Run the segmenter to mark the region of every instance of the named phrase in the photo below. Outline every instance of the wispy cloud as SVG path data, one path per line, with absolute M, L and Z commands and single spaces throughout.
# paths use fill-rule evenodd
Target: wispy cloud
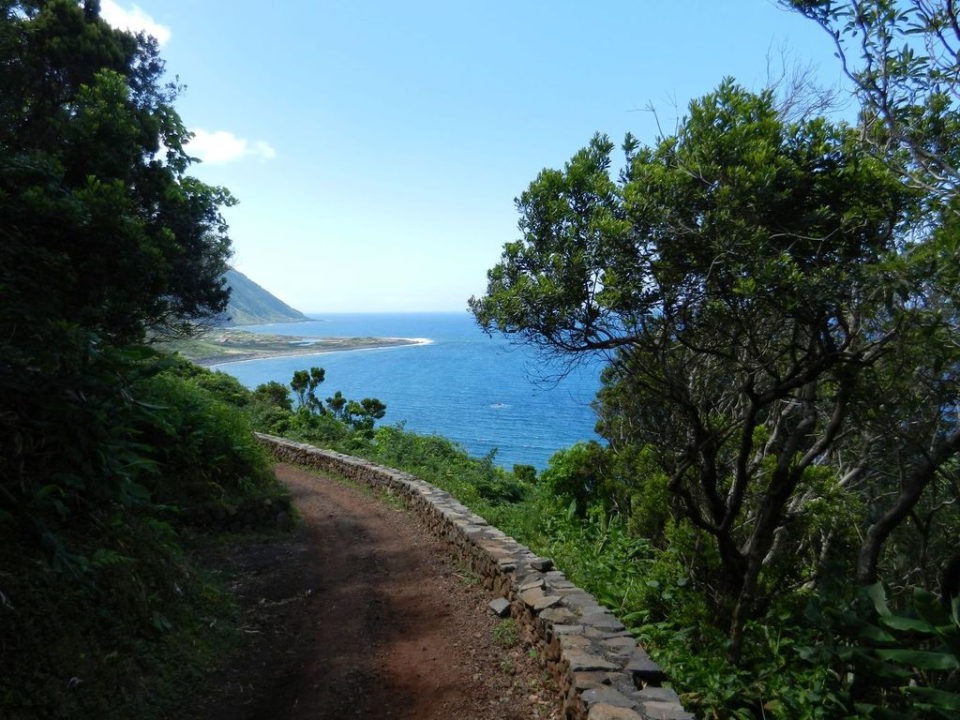
M 187 148 L 188 153 L 209 164 L 222 164 L 245 157 L 258 157 L 262 159 L 273 159 L 276 154 L 274 149 L 267 143 L 263 141 L 257 141 L 251 142 L 226 131 L 209 132 L 201 129 L 193 129 L 194 137 L 190 142 Z
M 173 34 L 169 27 L 157 22 L 137 5 L 132 5 L 131 9 L 125 9 L 112 0 L 101 0 L 100 14 L 103 19 L 116 28 L 136 33 L 142 31 L 156 38 L 159 44 L 162 45 L 169 41 Z

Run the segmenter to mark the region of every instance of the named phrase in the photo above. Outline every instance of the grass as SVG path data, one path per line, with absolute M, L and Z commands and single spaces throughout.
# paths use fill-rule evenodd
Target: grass
M 493 629 L 493 638 L 496 643 L 507 649 L 515 647 L 520 642 L 520 636 L 519 629 L 515 620 L 509 618 L 500 621 Z

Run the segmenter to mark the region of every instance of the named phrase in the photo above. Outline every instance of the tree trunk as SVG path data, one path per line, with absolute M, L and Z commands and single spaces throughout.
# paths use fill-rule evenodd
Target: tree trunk
M 877 582 L 877 569 L 883 546 L 890 535 L 907 517 L 921 497 L 924 490 L 935 477 L 939 469 L 949 458 L 960 450 L 960 428 L 941 442 L 928 454 L 921 459 L 904 480 L 896 502 L 868 530 L 859 554 L 856 571 L 856 582 L 864 586 Z

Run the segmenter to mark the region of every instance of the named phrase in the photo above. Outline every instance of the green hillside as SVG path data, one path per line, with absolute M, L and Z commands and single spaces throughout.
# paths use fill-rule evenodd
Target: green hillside
M 224 274 L 231 291 L 230 299 L 223 324 L 232 326 L 284 322 L 295 322 L 309 320 L 304 314 L 288 305 L 254 282 L 242 273 L 232 268 Z

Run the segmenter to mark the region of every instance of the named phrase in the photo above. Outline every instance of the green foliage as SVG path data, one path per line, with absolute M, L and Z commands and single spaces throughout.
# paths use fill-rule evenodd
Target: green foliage
M 519 643 L 520 639 L 519 629 L 516 623 L 513 619 L 509 618 L 501 620 L 493 630 L 493 637 L 496 643 L 507 649 L 515 647 Z
M 256 387 L 253 392 L 253 400 L 268 406 L 290 411 L 292 410 L 292 400 L 290 397 L 290 390 L 281 383 L 274 381 L 270 381 Z
M 597 402 L 599 431 L 610 445 L 580 444 L 558 454 L 540 477 L 538 507 L 546 521 L 515 526 L 543 552 L 560 553 L 588 587 L 624 609 L 633 602 L 643 632 L 663 646 L 668 668 L 708 716 L 842 717 L 858 712 L 854 704 L 886 684 L 878 665 L 853 672 L 839 656 L 813 665 L 795 649 L 804 643 L 828 642 L 835 628 L 805 629 L 793 614 L 810 598 L 844 607 L 837 582 L 873 583 L 882 572 L 899 582 L 934 589 L 945 564 L 956 561 L 958 404 L 956 189 L 957 174 L 956 11 L 949 3 L 876 2 L 794 2 L 832 32 L 841 50 L 850 42 L 864 58 L 856 75 L 866 111 L 858 131 L 817 118 L 786 122 L 768 93 L 747 93 L 730 80 L 690 105 L 675 134 L 646 147 L 627 136 L 622 170 L 613 172 L 613 143 L 599 134 L 561 169 L 543 171 L 517 201 L 522 237 L 505 246 L 501 261 L 489 272 L 487 293 L 469 303 L 480 325 L 574 362 L 578 354 L 603 352 L 610 361 Z M 615 540 L 616 530 L 652 544 L 641 590 L 631 592 L 597 548 Z M 945 700 L 949 679 L 937 676 L 926 695 Z M 885 714 L 897 705 L 885 694 L 877 704 Z
M 315 389 L 325 380 L 325 371 L 321 368 L 313 367 L 309 370 L 298 370 L 294 372 L 290 385 L 298 401 L 298 408 L 303 408 L 310 412 L 321 414 L 325 412 L 322 402 L 315 396 Z
M 521 500 L 529 490 L 528 486 L 503 469 L 494 464 L 492 454 L 480 459 L 470 457 L 459 445 L 439 436 L 423 436 L 405 431 L 401 425 L 380 428 L 375 434 L 372 446 L 364 455 L 372 460 L 410 472 L 446 490 L 471 507 L 482 508 L 487 512 L 479 512 L 486 517 L 494 507 L 511 505 Z
M 486 296 L 469 302 L 480 324 L 554 353 L 569 355 L 604 350 L 612 357 L 600 398 L 600 429 L 611 442 L 611 453 L 589 446 L 573 447 L 541 480 L 582 518 L 595 502 L 625 515 L 645 495 L 632 481 L 642 476 L 655 492 L 669 491 L 668 512 L 650 504 L 637 509 L 654 534 L 669 515 L 686 517 L 713 543 L 724 567 L 709 589 L 726 599 L 720 613 L 730 619 L 731 656 L 739 654 L 745 621 L 761 611 L 772 588 L 764 574 L 772 559 L 790 557 L 802 543 L 791 533 L 797 509 L 819 496 L 811 469 L 836 448 L 854 403 L 864 397 L 862 379 L 879 356 L 876 349 L 900 333 L 898 324 L 884 325 L 883 278 L 897 252 L 894 229 L 902 228 L 918 199 L 861 147 L 855 131 L 814 118 L 791 125 L 781 120 L 770 93 L 752 94 L 726 80 L 716 91 L 692 103 L 676 134 L 645 148 L 630 136 L 624 141 L 625 166 L 616 179 L 611 174 L 613 143 L 598 135 L 560 170 L 545 170 L 518 199 L 522 240 L 506 245 L 500 263 L 490 271 Z M 916 284 L 904 290 L 913 299 L 922 292 Z
M 603 448 L 597 443 L 592 441 L 588 443 L 579 443 L 568 449 L 558 451 L 551 459 L 549 466 L 540 476 L 540 486 L 548 493 L 552 494 L 561 507 L 570 509 L 571 513 L 581 517 L 586 515 L 590 501 L 594 499 L 600 500 L 602 496 L 597 492 L 601 483 Z
M 365 398 L 358 402 L 345 398 L 339 390 L 324 403 L 316 396 L 316 390 L 325 378 L 325 369 L 314 367 L 307 370 L 295 370 L 290 384 L 297 401 L 296 412 L 291 411 L 292 405 L 287 388 L 276 381 L 261 385 L 250 395 L 252 403 L 247 412 L 254 427 L 261 431 L 327 446 L 334 445 L 346 452 L 360 453 L 370 445 L 376 420 L 383 419 L 387 406 L 377 399 Z
M 512 471 L 517 480 L 531 485 L 537 483 L 537 471 L 534 466 L 525 464 L 514 464 Z
M 96 331 L 101 337 L 123 341 L 142 338 L 145 328 L 176 332 L 188 330 L 195 320 L 213 317 L 225 308 L 228 294 L 222 280 L 230 247 L 220 209 L 234 201 L 224 189 L 208 186 L 185 174 L 191 161 L 184 148 L 190 136 L 172 106 L 179 88 L 161 83 L 164 67 L 154 40 L 113 29 L 94 13 L 87 13 L 73 0 L 54 0 L 43 4 L 7 2 L 0 32 L 0 83 L 5 89 L 0 115 L 0 224 L 4 229 L 0 255 L 0 317 L 5 335 L 20 343 L 45 319 L 62 320 Z M 15 324 L 5 314 L 17 307 L 22 313 Z
M 191 370 L 135 343 L 148 336 L 190 332 L 225 309 L 228 296 L 222 278 L 231 248 L 221 210 L 233 202 L 228 192 L 188 177 L 187 132 L 172 105 L 180 88 L 162 83 L 164 68 L 153 39 L 116 30 L 98 17 L 98 2 L 4 2 L 0 36 L 0 341 L 0 716 L 19 718 L 159 718 L 176 713 L 176 691 L 190 683 L 222 646 L 231 604 L 201 577 L 179 548 L 183 526 L 202 516 L 202 503 L 281 497 L 237 407 L 249 403 L 249 393 L 225 375 Z
M 960 707 L 960 624 L 957 599 L 946 605 L 929 593 L 919 588 L 914 589 L 906 613 L 890 609 L 888 595 L 881 584 L 861 588 L 847 603 L 811 602 L 805 613 L 812 625 L 822 629 L 826 642 L 802 650 L 806 660 L 839 666 L 858 711 L 871 718 L 957 718 Z
M 367 437 L 372 437 L 375 421 L 384 417 L 387 406 L 377 399 L 365 398 L 358 402 L 348 400 L 343 410 L 343 419 L 358 432 Z
M 0 657 L 0 709 L 6 717 L 162 717 L 177 700 L 171 688 L 215 660 L 217 649 L 229 641 L 230 602 L 202 578 L 180 549 L 180 532 L 186 523 L 208 523 L 207 503 L 242 503 L 265 498 L 286 502 L 238 409 L 201 387 L 214 374 L 204 370 L 196 377 L 182 377 L 175 362 L 164 361 L 148 350 L 116 350 L 79 333 L 63 338 L 57 373 L 43 375 L 44 381 L 1 386 L 6 400 L 16 391 L 20 415 L 1 456 L 5 468 L 0 525 L 0 641 L 6 650 Z M 225 621 L 222 630 L 210 626 L 216 617 Z M 163 680 L 159 685 L 138 680 L 147 676 Z M 228 382 L 225 397 L 234 395 Z
M 214 505 L 236 505 L 260 496 L 279 498 L 282 494 L 274 478 L 264 452 L 254 438 L 248 420 L 232 406 L 216 398 L 198 378 L 187 380 L 165 372 L 144 381 L 136 389 L 142 402 L 151 408 L 150 422 L 140 429 L 140 438 L 154 449 L 154 460 L 163 470 L 162 477 L 148 486 L 155 501 L 164 505 L 199 510 Z M 216 378 L 219 373 L 210 373 L 199 377 Z M 234 395 L 232 387 L 224 394 L 231 399 Z
M 194 685 L 238 640 L 236 607 L 228 593 L 208 579 L 176 546 L 170 527 L 145 516 L 118 510 L 104 517 L 100 535 L 84 531 L 72 534 L 77 555 L 85 559 L 77 573 L 50 573 L 35 556 L 23 554 L 17 540 L 0 527 L 0 593 L 0 635 L 5 650 L 0 659 L 0 715 L 11 720 L 76 720 L 82 718 L 117 720 L 133 717 L 157 720 L 176 714 L 182 688 Z

